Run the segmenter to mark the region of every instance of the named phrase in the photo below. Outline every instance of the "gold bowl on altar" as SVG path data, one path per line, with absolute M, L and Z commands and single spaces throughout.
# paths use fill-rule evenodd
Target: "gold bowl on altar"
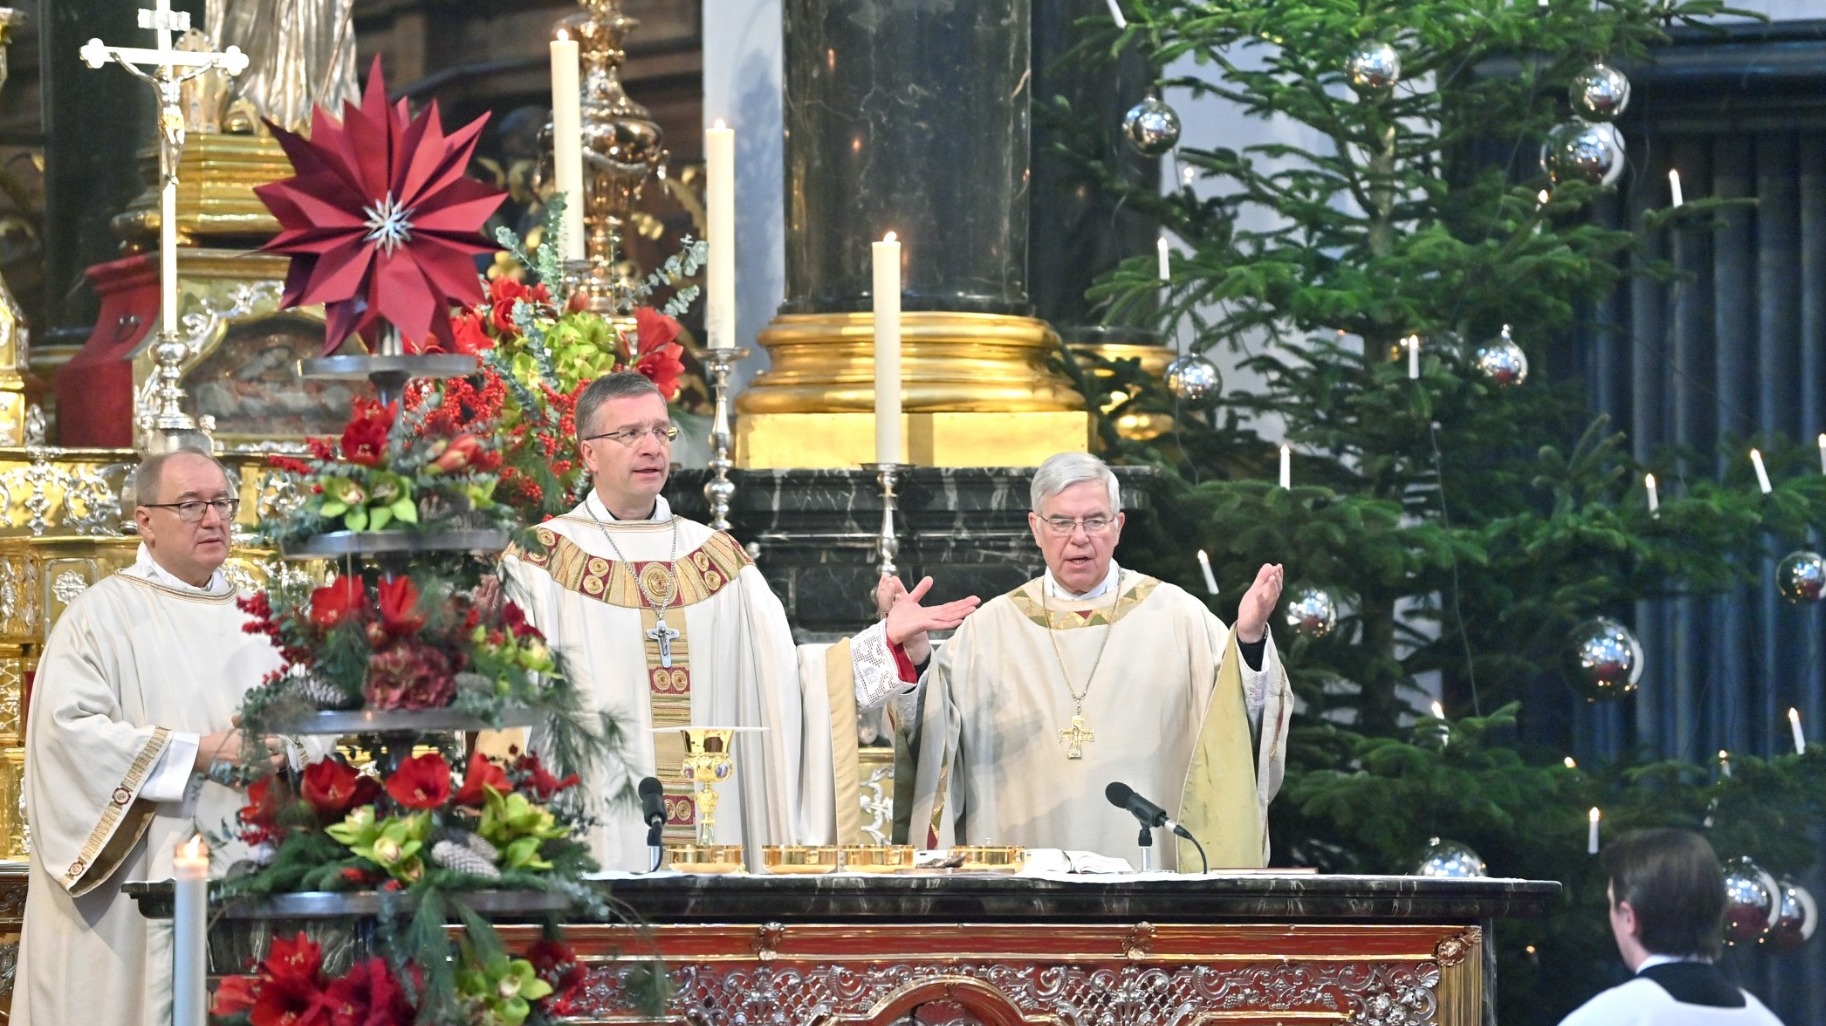
M 945 864 L 963 872 L 997 872 L 1008 873 L 1019 872 L 1024 866 L 1026 859 L 1026 848 L 1017 846 L 987 846 L 963 845 L 950 847 Z
M 665 847 L 667 865 L 681 872 L 707 874 L 742 873 L 746 868 L 743 846 L 738 844 L 670 844 Z
M 836 846 L 826 845 L 802 846 L 796 845 L 763 845 L 763 862 L 766 872 L 778 874 L 827 874 L 837 870 L 843 851 Z
M 915 848 L 908 845 L 847 845 L 842 847 L 843 868 L 847 871 L 858 872 L 894 872 L 914 869 Z

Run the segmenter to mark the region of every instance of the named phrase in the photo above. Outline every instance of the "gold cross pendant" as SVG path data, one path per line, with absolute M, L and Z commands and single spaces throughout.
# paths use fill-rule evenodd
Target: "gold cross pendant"
M 1059 740 L 1066 745 L 1066 758 L 1075 760 L 1083 758 L 1083 744 L 1095 740 L 1094 730 L 1086 728 L 1082 714 L 1073 714 L 1070 727 L 1058 731 Z

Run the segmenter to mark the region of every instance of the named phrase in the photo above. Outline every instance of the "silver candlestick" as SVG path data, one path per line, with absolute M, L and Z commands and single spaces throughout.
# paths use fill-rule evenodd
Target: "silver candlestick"
M 882 525 L 876 541 L 880 575 L 895 576 L 898 570 L 895 560 L 899 550 L 899 545 L 895 522 L 896 496 L 895 487 L 899 474 L 907 465 L 895 463 L 863 463 L 863 469 L 875 471 L 882 490 Z
M 728 515 L 736 486 L 727 475 L 734 465 L 730 457 L 732 435 L 730 423 L 728 377 L 733 365 L 750 355 L 747 348 L 711 348 L 704 351 L 702 361 L 711 374 L 715 400 L 713 422 L 709 440 L 712 454 L 708 464 L 713 476 L 704 486 L 704 493 L 712 514 L 710 525 L 714 530 L 725 531 L 731 527 Z

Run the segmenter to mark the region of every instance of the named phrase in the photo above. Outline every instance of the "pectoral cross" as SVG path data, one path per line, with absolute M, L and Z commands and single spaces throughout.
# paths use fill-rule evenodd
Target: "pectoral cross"
M 659 619 L 653 628 L 645 632 L 645 637 L 656 642 L 658 646 L 661 667 L 670 669 L 672 665 L 672 656 L 671 641 L 681 636 L 680 632 L 670 627 L 663 619 Z
M 1070 727 L 1058 731 L 1059 740 L 1066 745 L 1066 758 L 1076 760 L 1083 758 L 1083 744 L 1095 740 L 1094 730 L 1086 728 L 1082 714 L 1073 714 Z

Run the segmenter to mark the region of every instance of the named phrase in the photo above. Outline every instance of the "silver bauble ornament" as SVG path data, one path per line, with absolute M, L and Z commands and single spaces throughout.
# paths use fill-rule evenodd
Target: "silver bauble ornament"
M 1560 124 L 1549 131 L 1542 145 L 1540 157 L 1541 166 L 1555 185 L 1576 180 L 1598 185 L 1613 184 L 1621 174 L 1626 162 L 1622 137 L 1612 124 L 1574 120 Z
M 1421 861 L 1414 872 L 1419 876 L 1450 878 L 1463 878 L 1482 877 L 1486 875 L 1486 864 L 1475 851 L 1460 842 L 1434 838 L 1423 853 Z
M 1778 883 L 1780 895 L 1776 917 L 1766 938 L 1770 946 L 1785 952 L 1798 949 L 1812 936 L 1818 925 L 1819 913 L 1814 899 L 1806 889 L 1785 879 Z
M 1173 108 L 1155 96 L 1150 95 L 1126 112 L 1123 123 L 1124 137 L 1138 153 L 1150 157 L 1158 157 L 1168 152 L 1176 145 L 1181 133 L 1181 120 Z
M 1776 570 L 1776 587 L 1782 598 L 1791 604 L 1817 603 L 1826 592 L 1826 558 L 1812 551 L 1800 550 L 1790 553 L 1781 560 Z
M 1579 625 L 1572 634 L 1572 672 L 1575 682 L 1588 699 L 1614 699 L 1635 691 L 1643 671 L 1644 655 L 1638 639 L 1626 626 L 1611 618 L 1598 617 Z
M 1726 895 L 1726 939 L 1733 942 L 1754 940 L 1764 935 L 1775 920 L 1779 908 L 1780 888 L 1772 876 L 1758 866 L 1746 855 L 1725 861 L 1723 866 Z
M 1164 373 L 1164 384 L 1170 394 L 1180 401 L 1191 403 L 1203 402 L 1215 396 L 1221 384 L 1218 370 L 1210 361 L 1197 353 L 1178 357 L 1168 365 Z
M 1586 121 L 1612 121 L 1626 109 L 1630 98 L 1630 81 L 1621 71 L 1600 62 L 1593 64 L 1574 76 L 1569 87 L 1569 99 L 1574 113 Z
M 1401 67 L 1400 55 L 1393 46 L 1385 42 L 1372 40 L 1360 43 L 1347 58 L 1346 67 L 1347 79 L 1352 89 L 1361 95 L 1377 95 L 1392 89 L 1400 79 Z
M 1294 591 L 1289 598 L 1285 613 L 1285 623 L 1296 632 L 1316 639 L 1325 637 L 1336 627 L 1338 618 L 1337 605 L 1329 593 L 1319 588 L 1305 587 Z
M 1526 354 L 1514 340 L 1509 325 L 1503 325 L 1499 338 L 1482 346 L 1473 355 L 1473 366 L 1497 387 L 1504 388 L 1521 385 L 1528 375 L 1528 362 Z

